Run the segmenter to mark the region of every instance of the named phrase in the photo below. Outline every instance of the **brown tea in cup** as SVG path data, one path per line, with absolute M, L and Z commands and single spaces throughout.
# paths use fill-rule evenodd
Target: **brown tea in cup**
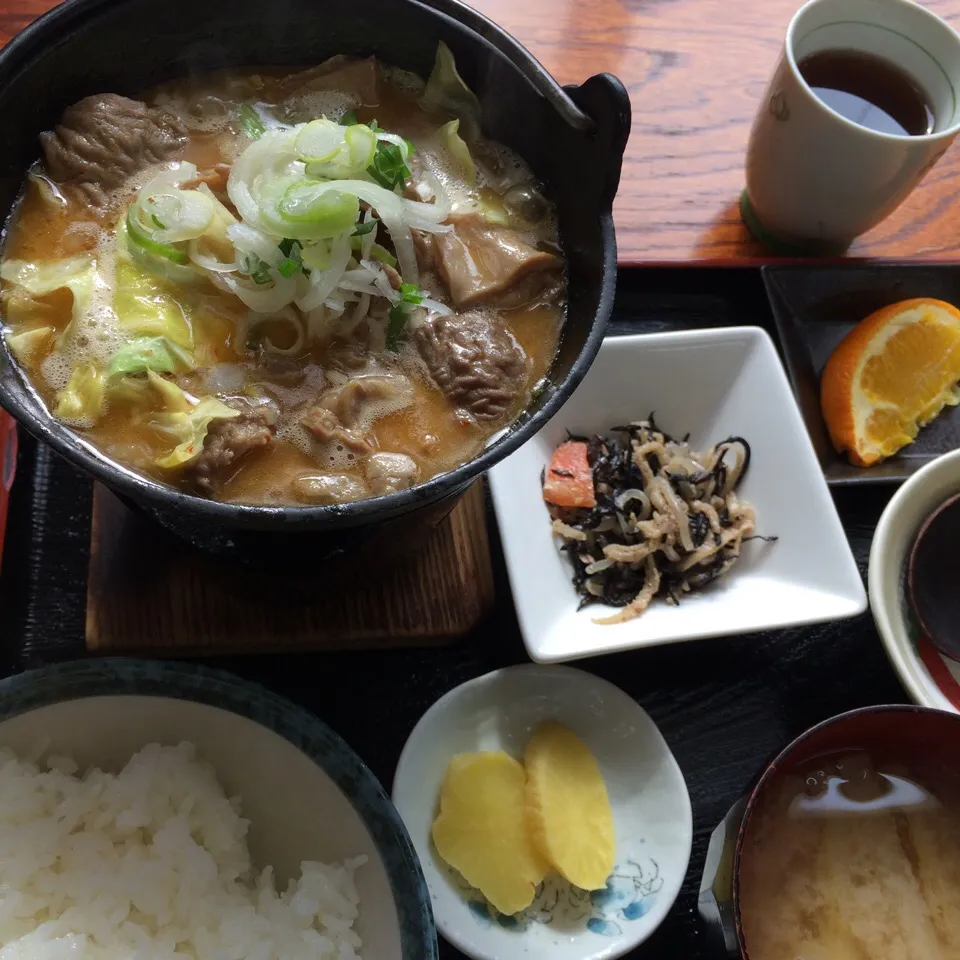
M 904 70 L 884 58 L 865 52 L 849 49 L 824 49 L 804 58 L 797 64 L 800 74 L 820 101 L 845 118 L 875 132 L 900 136 L 922 136 L 933 132 L 936 120 L 929 97 L 919 84 Z

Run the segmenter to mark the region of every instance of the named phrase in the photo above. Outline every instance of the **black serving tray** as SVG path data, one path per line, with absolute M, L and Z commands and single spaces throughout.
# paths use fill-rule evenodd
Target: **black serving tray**
M 665 737 L 686 778 L 694 813 L 693 852 L 679 899 L 651 939 L 628 955 L 630 960 L 719 960 L 725 955 L 697 913 L 701 874 L 711 833 L 771 754 L 816 722 L 857 706 L 906 701 L 868 612 L 852 620 L 633 651 L 578 662 L 576 666 L 617 684 L 647 711 Z M 428 706 L 456 685 L 492 670 L 527 660 L 513 608 L 493 518 L 490 525 L 496 583 L 496 608 L 472 634 L 445 648 L 246 656 L 201 661 L 260 683 L 312 711 L 346 739 L 389 790 L 403 743 Z M 33 666 L 84 656 L 84 617 L 90 533 L 91 482 L 51 451 L 24 435 L 11 500 L 0 587 L 0 677 Z M 621 271 L 610 335 L 740 325 L 775 327 L 758 269 L 668 268 Z M 864 575 L 876 523 L 891 491 L 889 487 L 834 488 L 833 495 L 859 567 Z M 441 941 L 440 960 L 465 960 L 453 946 Z
M 960 305 L 960 265 L 886 265 L 765 267 L 762 271 L 784 359 L 799 405 L 828 484 L 890 483 L 903 481 L 918 469 L 943 454 L 960 447 L 960 407 L 947 408 L 898 455 L 870 468 L 855 467 L 833 449 L 820 408 L 819 389 L 820 374 L 839 341 L 860 321 L 874 311 L 900 300 L 916 297 L 932 297 Z

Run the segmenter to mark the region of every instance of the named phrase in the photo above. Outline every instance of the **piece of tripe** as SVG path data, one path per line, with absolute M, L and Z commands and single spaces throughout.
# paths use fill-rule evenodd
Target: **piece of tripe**
M 455 755 L 447 768 L 440 795 L 440 811 L 432 827 L 433 840 L 440 857 L 483 894 L 493 907 L 502 914 L 511 915 L 526 909 L 533 901 L 536 891 L 549 869 L 532 842 L 526 820 L 526 773 L 520 763 L 502 751 Z
M 594 755 L 573 732 L 556 722 L 547 722 L 537 728 L 527 746 L 524 757 L 527 774 L 527 813 L 530 832 L 538 849 L 554 868 L 573 885 L 585 890 L 597 890 L 605 886 L 615 864 L 615 833 L 612 812 L 605 784 Z

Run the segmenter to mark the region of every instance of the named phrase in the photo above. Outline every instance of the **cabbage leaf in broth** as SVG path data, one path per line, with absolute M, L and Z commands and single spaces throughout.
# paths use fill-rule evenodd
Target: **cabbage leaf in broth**
M 27 190 L 11 222 L 0 273 L 8 346 L 57 417 L 133 468 L 197 494 L 237 502 L 324 504 L 392 493 L 467 461 L 522 409 L 553 360 L 564 310 L 565 274 L 553 210 L 520 157 L 482 137 L 480 102 L 459 75 L 451 51 L 441 43 L 428 81 L 375 62 L 339 57 L 300 72 L 226 73 L 156 88 L 137 102 L 108 93 L 81 100 L 43 140 L 44 158 L 30 174 L 43 189 Z M 70 152 L 76 142 L 90 147 L 80 158 Z M 64 253 L 45 260 L 36 253 L 43 249 Z

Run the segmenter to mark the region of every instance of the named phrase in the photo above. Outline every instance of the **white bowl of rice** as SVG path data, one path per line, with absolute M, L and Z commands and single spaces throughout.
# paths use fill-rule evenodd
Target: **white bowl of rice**
M 375 778 L 346 744 L 312 715 L 261 688 L 225 674 L 193 666 L 126 660 L 98 660 L 45 668 L 0 681 L 0 959 L 5 960 L 189 960 L 436 960 L 437 948 L 430 903 L 417 857 L 395 809 Z

